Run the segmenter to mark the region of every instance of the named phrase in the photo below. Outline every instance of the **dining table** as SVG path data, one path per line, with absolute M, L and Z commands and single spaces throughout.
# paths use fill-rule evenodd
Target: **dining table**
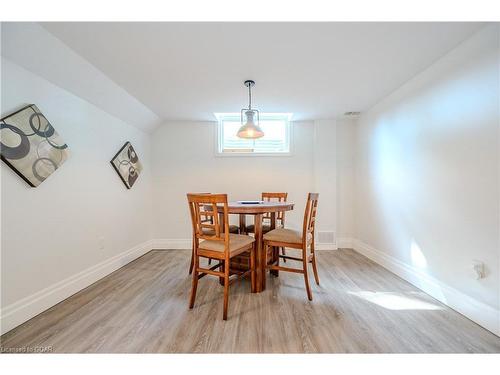
M 276 213 L 290 211 L 294 209 L 294 203 L 286 202 L 258 201 L 254 201 L 250 203 L 247 201 L 238 201 L 234 202 L 228 202 L 228 214 L 239 215 L 239 225 L 241 234 L 245 234 L 246 230 L 246 215 L 254 216 L 254 236 L 256 244 L 256 286 L 255 291 L 258 293 L 265 290 L 266 264 L 266 255 L 263 250 L 263 240 L 262 219 L 264 214 L 269 214 L 270 218 L 270 230 L 275 229 L 276 225 Z M 218 209 L 220 225 L 224 227 L 224 207 L 219 205 Z M 246 262 L 242 262 L 239 264 L 246 264 Z

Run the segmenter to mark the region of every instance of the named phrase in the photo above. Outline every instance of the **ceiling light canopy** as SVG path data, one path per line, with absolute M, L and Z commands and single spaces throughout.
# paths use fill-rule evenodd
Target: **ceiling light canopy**
M 258 110 L 251 108 L 251 89 L 256 83 L 252 80 L 245 80 L 244 85 L 248 88 L 249 94 L 249 103 L 248 107 L 241 110 L 240 114 L 241 126 L 238 131 L 237 134 L 238 137 L 246 139 L 255 139 L 263 137 L 264 133 L 260 127 L 260 115 Z

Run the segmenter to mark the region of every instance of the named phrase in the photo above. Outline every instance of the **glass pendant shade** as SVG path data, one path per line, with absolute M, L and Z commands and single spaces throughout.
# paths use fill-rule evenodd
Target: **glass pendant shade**
M 237 137 L 247 139 L 255 139 L 263 137 L 264 133 L 260 127 L 259 128 L 260 118 L 259 111 L 255 109 L 252 109 L 252 100 L 251 89 L 256 83 L 252 80 L 247 80 L 243 83 L 248 89 L 248 95 L 249 101 L 248 108 L 241 110 L 241 124 L 242 124 L 237 133 Z M 243 113 L 245 114 L 246 122 L 244 123 Z M 257 115 L 257 123 L 255 120 L 255 115 Z
M 241 126 L 237 133 L 237 137 L 248 139 L 255 139 L 263 137 L 264 133 L 260 127 L 255 123 L 254 119 L 255 111 L 251 110 L 247 110 L 245 114 L 247 120 L 245 124 Z

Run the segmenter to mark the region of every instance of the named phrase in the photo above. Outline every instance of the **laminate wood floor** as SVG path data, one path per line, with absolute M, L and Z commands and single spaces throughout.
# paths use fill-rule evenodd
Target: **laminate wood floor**
M 190 252 L 185 250 L 167 251 L 152 251 L 2 336 L 0 345 L 4 348 L 25 347 L 52 347 L 53 352 L 141 353 L 145 352 L 218 353 L 383 353 L 500 352 L 500 338 L 440 303 L 411 285 L 353 250 L 317 252 L 321 286 L 316 286 L 311 275 L 314 301 L 308 302 L 301 274 L 281 273 L 278 278 L 268 275 L 267 290 L 260 294 L 250 294 L 249 282 L 245 280 L 231 286 L 228 321 L 222 321 L 222 300 L 223 290 L 216 278 L 208 276 L 200 280 L 195 308 L 188 310 L 188 301 L 191 279 L 187 274 Z

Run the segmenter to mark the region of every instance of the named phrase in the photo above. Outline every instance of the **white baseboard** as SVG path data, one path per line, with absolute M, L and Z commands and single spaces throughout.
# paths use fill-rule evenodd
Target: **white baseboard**
M 0 328 L 1 334 L 5 333 L 58 303 L 104 277 L 137 258 L 143 255 L 152 249 L 152 241 L 147 241 L 104 261 L 35 293 L 7 306 L 0 311 Z
M 337 240 L 337 247 L 338 249 L 345 248 L 353 248 L 354 244 L 354 239 L 349 237 L 339 237 Z
M 500 336 L 500 311 L 461 292 L 440 281 L 433 277 L 422 272 L 418 269 L 399 260 L 381 251 L 374 248 L 359 240 L 353 240 L 353 249 L 392 272 L 451 308 L 457 311 L 488 330 L 499 336 Z
M 192 240 L 190 239 L 156 239 L 152 240 L 152 248 L 156 250 L 164 250 L 189 249 L 189 251 L 192 247 Z
M 191 239 L 156 239 L 152 241 L 152 248 L 158 250 L 190 249 L 192 248 L 192 244 Z M 336 243 L 315 243 L 315 250 L 336 250 L 337 248 Z
M 353 248 L 353 240 L 352 238 L 344 237 L 338 237 L 336 243 L 320 243 L 316 242 L 315 247 L 316 250 L 336 250 L 342 248 Z
M 320 243 L 316 242 L 315 245 L 315 250 L 321 250 L 319 251 L 328 250 L 337 250 L 337 245 L 334 243 Z

